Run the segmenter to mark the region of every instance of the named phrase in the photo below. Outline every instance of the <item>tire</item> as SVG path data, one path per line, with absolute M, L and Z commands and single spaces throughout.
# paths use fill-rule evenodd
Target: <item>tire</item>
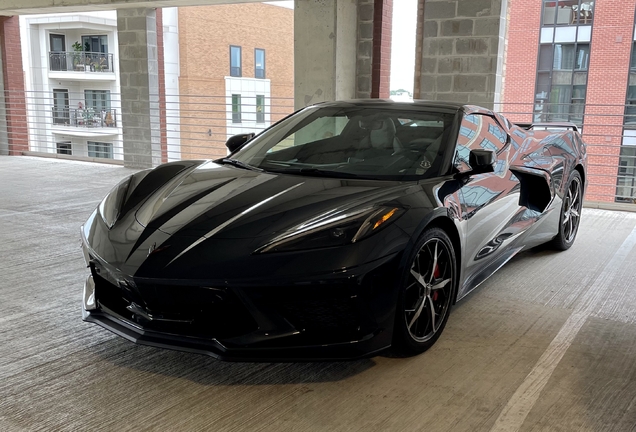
M 392 350 L 396 354 L 402 356 L 417 355 L 429 349 L 439 338 L 446 324 L 452 307 L 457 286 L 457 263 L 452 243 L 444 230 L 435 227 L 426 230 L 419 238 L 410 256 L 400 282 L 400 290 L 396 307 L 396 311 Z
M 552 247 L 560 251 L 564 251 L 570 248 L 574 242 L 579 228 L 583 197 L 583 187 L 581 177 L 578 171 L 575 170 L 571 173 L 568 185 L 564 195 L 559 222 L 559 228 L 558 233 L 552 241 Z

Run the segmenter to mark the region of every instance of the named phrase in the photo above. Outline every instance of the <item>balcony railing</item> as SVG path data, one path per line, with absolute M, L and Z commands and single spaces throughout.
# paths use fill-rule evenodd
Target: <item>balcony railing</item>
M 53 125 L 89 128 L 117 127 L 117 121 L 116 110 L 112 109 L 108 110 L 95 110 L 91 108 L 85 109 L 73 109 L 52 107 Z
M 113 53 L 83 52 L 49 52 L 49 70 L 59 72 L 114 72 L 113 65 Z

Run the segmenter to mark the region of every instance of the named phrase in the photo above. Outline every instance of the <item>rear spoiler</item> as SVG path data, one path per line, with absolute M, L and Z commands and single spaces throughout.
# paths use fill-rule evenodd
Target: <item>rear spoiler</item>
M 566 122 L 551 122 L 549 123 L 517 123 L 515 124 L 523 129 L 530 130 L 568 130 L 579 131 L 577 124 Z

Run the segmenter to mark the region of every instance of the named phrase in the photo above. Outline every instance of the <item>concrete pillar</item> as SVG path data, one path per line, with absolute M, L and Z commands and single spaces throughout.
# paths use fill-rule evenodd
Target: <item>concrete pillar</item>
M 357 2 L 337 0 L 296 0 L 294 12 L 294 56 L 295 90 L 295 107 L 298 109 L 316 102 L 355 98 L 356 94 Z
M 356 98 L 368 98 L 372 97 L 372 87 L 374 67 L 374 20 L 375 0 L 358 0 L 358 13 L 357 22 L 358 28 L 357 51 L 356 56 L 357 60 L 356 67 Z
M 25 96 L 24 75 L 22 65 L 22 60 L 19 25 L 19 19 L 16 15 L 12 17 L 0 17 L 0 154 L 19 155 L 24 151 L 29 151 L 29 145 L 27 127 L 27 117 Z
M 390 72 L 392 0 L 296 0 L 294 17 L 295 95 L 295 105 L 297 109 L 313 103 L 343 99 L 378 97 L 389 97 L 389 76 Z
M 500 102 L 502 89 L 503 55 L 506 26 L 507 0 L 419 0 L 417 53 L 420 57 L 416 62 L 415 95 L 421 99 L 470 103 L 492 108 Z
M 162 159 L 159 96 L 159 76 L 156 15 L 155 9 L 137 8 L 133 9 L 117 9 L 117 15 L 121 94 L 124 159 L 125 167 L 151 167 L 160 164 Z

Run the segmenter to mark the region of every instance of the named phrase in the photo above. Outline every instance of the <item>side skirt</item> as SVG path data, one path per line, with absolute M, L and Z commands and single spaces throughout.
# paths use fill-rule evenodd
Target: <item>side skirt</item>
M 459 291 L 456 301 L 458 301 L 462 299 L 484 282 L 518 253 L 525 248 L 521 245 L 520 247 L 514 248 L 507 251 L 485 267 L 482 271 L 478 273 L 468 280 L 465 281 L 462 287 Z

